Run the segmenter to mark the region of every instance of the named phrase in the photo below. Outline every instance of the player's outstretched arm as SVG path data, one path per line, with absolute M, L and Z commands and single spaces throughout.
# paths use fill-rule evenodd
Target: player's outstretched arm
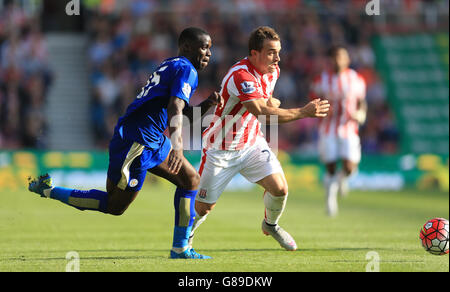
M 263 99 L 256 99 L 243 103 L 247 110 L 255 116 L 257 117 L 261 116 L 266 116 L 266 121 L 270 123 L 270 116 L 274 115 L 278 116 L 278 123 L 285 123 L 304 118 L 313 117 L 326 117 L 329 110 L 330 106 L 327 100 L 316 99 L 310 102 L 303 107 L 299 108 L 286 109 L 278 108 L 267 105 L 267 102 Z

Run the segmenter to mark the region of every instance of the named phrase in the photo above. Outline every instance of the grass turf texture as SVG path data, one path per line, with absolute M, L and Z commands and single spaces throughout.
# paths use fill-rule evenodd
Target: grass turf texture
M 426 221 L 434 217 L 449 217 L 449 193 L 410 190 L 399 192 L 371 192 L 353 191 L 348 198 L 340 199 L 340 215 L 332 220 L 325 215 L 324 197 L 321 191 L 290 190 L 287 207 L 280 223 L 296 240 L 300 250 L 293 252 L 284 251 L 272 238 L 263 235 L 260 228 L 263 212 L 262 190 L 257 186 L 252 192 L 225 192 L 208 219 L 198 230 L 193 246 L 198 252 L 212 256 L 213 260 L 172 260 L 168 258 L 172 238 L 173 222 L 173 199 L 174 187 L 164 183 L 155 186 L 146 184 L 136 200 L 122 216 L 117 217 L 90 211 L 79 211 L 54 200 L 41 198 L 25 190 L 14 192 L 0 191 L 0 271 L 64 271 L 68 262 L 65 255 L 70 251 L 77 251 L 80 257 L 80 271 L 178 271 L 183 272 L 202 271 L 249 272 L 290 271 L 347 271 L 364 272 L 369 261 L 366 256 L 369 251 L 376 251 L 379 256 L 379 268 L 381 272 L 396 271 L 449 271 L 449 256 L 436 256 L 426 253 L 421 246 L 419 239 L 419 230 Z

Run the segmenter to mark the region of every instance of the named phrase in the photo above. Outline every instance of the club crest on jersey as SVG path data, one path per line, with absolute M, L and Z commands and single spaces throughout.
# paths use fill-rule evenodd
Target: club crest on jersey
M 254 82 L 248 81 L 243 81 L 245 82 L 241 83 L 242 91 L 245 94 L 250 94 L 256 91 L 256 90 Z
M 198 194 L 200 198 L 205 199 L 206 197 L 207 192 L 206 189 L 200 189 L 199 193 Z
M 138 184 L 138 180 L 137 179 L 133 179 L 129 182 L 129 186 L 132 187 L 136 187 Z

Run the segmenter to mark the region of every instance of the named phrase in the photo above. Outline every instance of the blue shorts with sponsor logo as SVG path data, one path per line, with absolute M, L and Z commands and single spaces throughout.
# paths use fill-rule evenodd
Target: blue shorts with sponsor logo
M 171 144 L 169 139 L 163 135 L 159 148 L 155 149 L 150 148 L 133 141 L 124 140 L 116 131 L 109 145 L 109 157 L 108 178 L 114 182 L 122 190 L 138 191 L 141 189 L 145 179 L 147 171 L 161 164 L 167 157 L 171 149 Z

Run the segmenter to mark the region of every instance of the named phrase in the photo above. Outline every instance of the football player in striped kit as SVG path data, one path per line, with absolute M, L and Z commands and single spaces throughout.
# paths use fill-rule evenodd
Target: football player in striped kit
M 285 207 L 288 194 L 288 185 L 281 166 L 276 156 L 272 151 L 262 133 L 259 118 L 263 118 L 265 122 L 269 123 L 272 117 L 276 117 L 279 123 L 284 123 L 307 117 L 325 117 L 330 106 L 326 100 L 315 99 L 302 108 L 285 109 L 279 108 L 280 101 L 272 96 L 276 82 L 280 73 L 279 67 L 281 44 L 279 35 L 271 27 L 260 27 L 253 31 L 249 39 L 249 56 L 234 64 L 223 79 L 221 93 L 224 100 L 224 105 L 215 107 L 214 117 L 209 126 L 203 133 L 202 157 L 199 172 L 201 176 L 199 190 L 196 199 L 196 216 L 189 241 L 192 246 L 195 229 L 206 219 L 208 214 L 216 204 L 219 197 L 227 185 L 235 175 L 239 173 L 249 181 L 261 185 L 264 189 L 265 217 L 262 222 L 262 230 L 264 234 L 272 236 L 285 250 L 297 250 L 297 245 L 294 239 L 277 224 Z
M 365 122 L 367 109 L 367 104 L 365 100 L 366 86 L 364 79 L 354 70 L 349 67 L 351 61 L 347 49 L 341 46 L 336 46 L 328 50 L 332 69 L 323 71 L 313 82 L 311 90 L 311 99 L 320 96 L 329 100 L 331 107 L 328 116 L 319 122 L 319 153 L 321 162 L 325 164 L 326 170 L 324 181 L 326 192 L 327 215 L 334 216 L 338 215 L 338 195 L 346 196 L 348 192 L 348 179 L 356 170 L 361 158 L 361 149 L 358 131 L 359 126 Z M 342 168 L 337 170 L 338 162 L 342 162 Z

